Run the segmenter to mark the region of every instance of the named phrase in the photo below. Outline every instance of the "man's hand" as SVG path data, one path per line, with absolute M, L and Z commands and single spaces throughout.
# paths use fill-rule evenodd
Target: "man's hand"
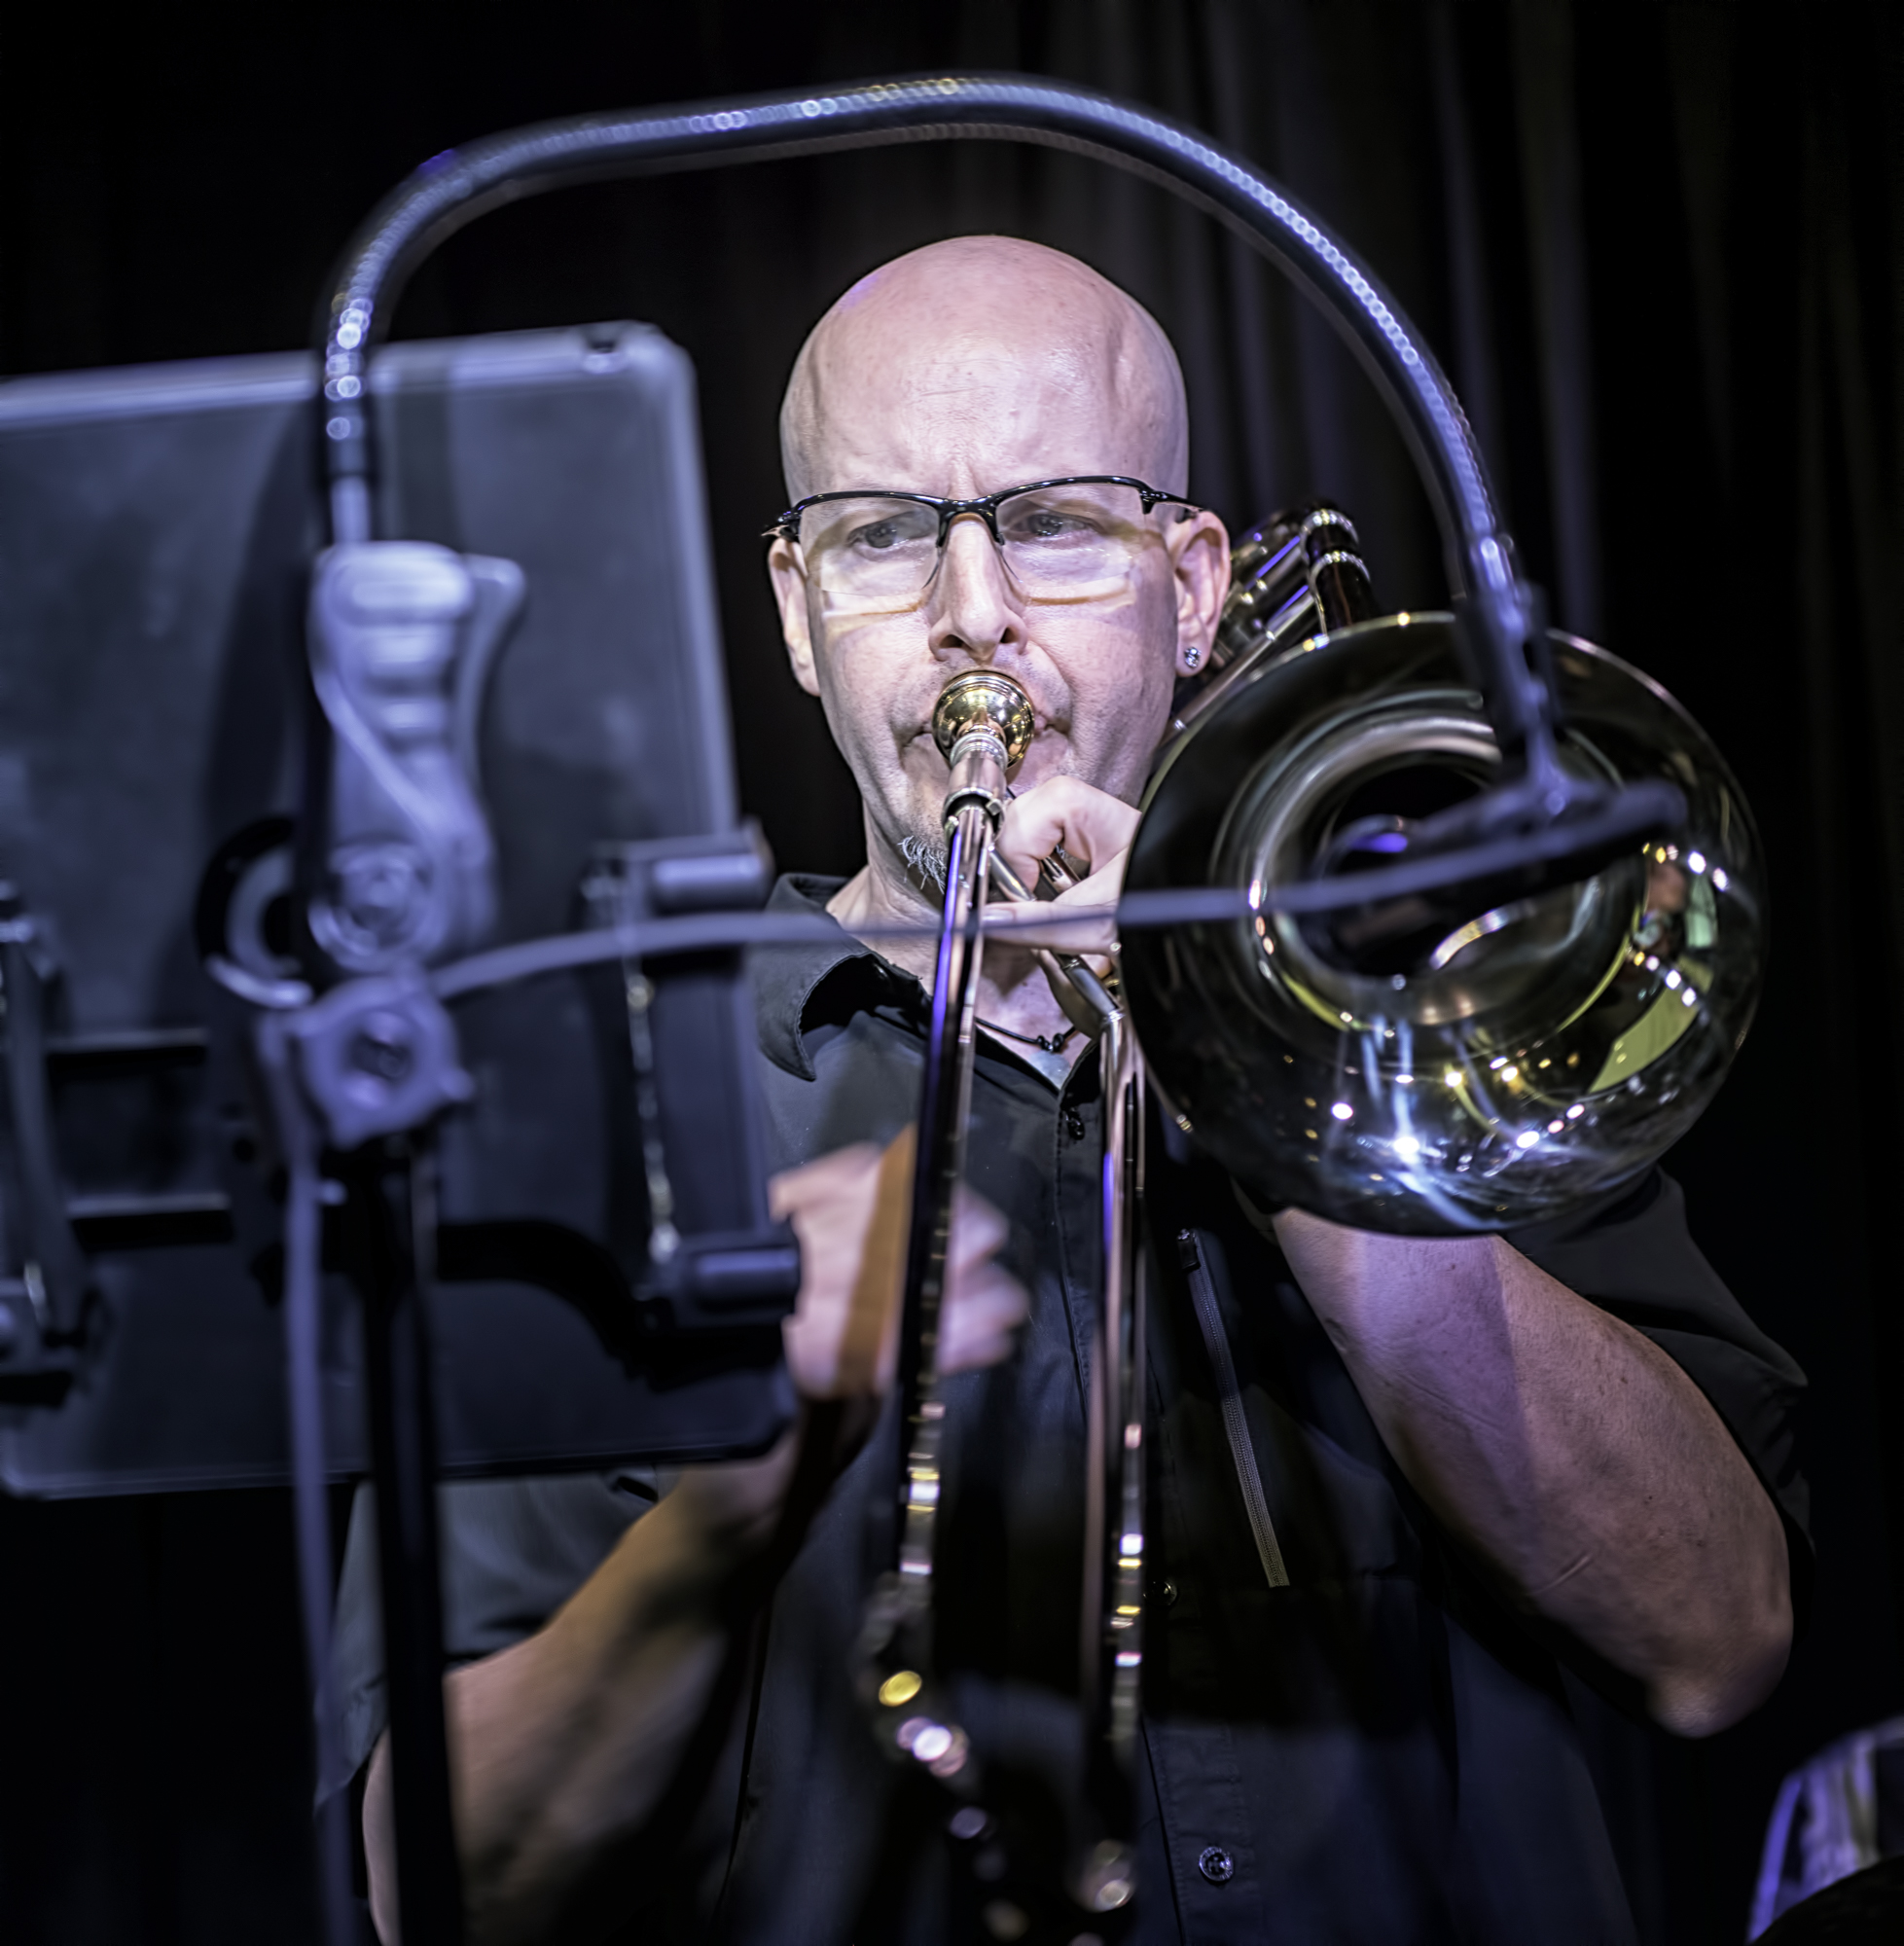
M 763 1459 L 687 1468 L 673 1494 L 710 1543 L 731 1551 L 738 1563 L 772 1540 L 804 1445 L 816 1435 L 830 1441 L 825 1478 L 848 1460 L 870 1430 L 895 1375 L 916 1143 L 910 1128 L 882 1150 L 870 1143 L 853 1145 L 773 1177 L 769 1189 L 772 1213 L 791 1222 L 802 1248 L 802 1282 L 795 1313 L 782 1326 L 787 1364 L 804 1408 L 800 1423 Z M 1006 1235 L 1003 1219 L 981 1198 L 961 1185 L 955 1203 L 939 1324 L 939 1369 L 948 1374 L 1004 1360 L 1028 1302 L 1023 1288 L 992 1261 Z M 821 1405 L 844 1408 L 823 1416 L 822 1432 L 810 1408 Z
M 1090 955 L 1107 955 L 1115 947 L 1114 917 L 1128 856 L 1139 820 L 1138 811 L 1118 798 L 1070 776 L 1052 776 L 1008 803 L 997 839 L 999 852 L 1027 885 L 1038 883 L 1040 860 L 1060 851 L 1089 870 L 1081 882 L 1046 904 L 1010 903 L 1012 945 Z M 1033 911 L 1048 922 L 1021 930 L 1018 920 Z
M 773 1178 L 770 1191 L 773 1214 L 790 1220 L 802 1246 L 803 1278 L 796 1315 L 784 1327 L 788 1367 L 804 1400 L 880 1400 L 891 1387 L 895 1372 L 916 1143 L 911 1128 L 882 1151 L 870 1144 L 854 1145 Z M 1013 1333 L 1026 1314 L 1025 1291 L 992 1261 L 1007 1233 L 1002 1217 L 962 1184 L 955 1202 L 938 1336 L 938 1370 L 946 1374 L 999 1362 L 1010 1353 Z
M 598 1867 L 649 1824 L 687 1746 L 719 1693 L 718 1676 L 752 1618 L 745 1607 L 811 1507 L 788 1511 L 787 1496 L 808 1432 L 826 1423 L 825 1476 L 851 1455 L 893 1383 L 915 1148 L 911 1130 L 883 1150 L 867 1143 L 773 1178 L 772 1208 L 790 1219 L 803 1247 L 802 1290 L 784 1333 L 789 1367 L 803 1401 L 803 1420 L 762 1460 L 689 1468 L 662 1504 L 635 1524 L 593 1576 L 534 1637 L 453 1674 L 445 1685 L 470 1938 L 479 1946 L 600 1936 Z M 979 1198 L 963 1193 L 955 1210 L 940 1326 L 940 1369 L 969 1369 L 1007 1357 L 1027 1297 L 992 1260 L 1007 1235 L 1002 1218 Z M 383 1941 L 397 1938 L 388 1743 L 379 1741 L 367 1783 L 363 1821 L 374 1916 Z M 631 1885 L 611 1911 L 625 1917 Z

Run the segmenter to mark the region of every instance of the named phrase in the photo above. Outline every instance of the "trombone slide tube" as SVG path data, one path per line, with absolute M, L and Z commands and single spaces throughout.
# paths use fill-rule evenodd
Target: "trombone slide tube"
M 935 1353 L 954 1197 L 963 1167 L 965 1128 L 969 1115 L 977 998 L 982 965 L 982 919 L 994 828 L 983 802 L 968 802 L 949 819 L 948 878 L 933 987 L 931 1026 L 922 1094 L 904 1297 L 899 1373 L 907 1448 L 898 1554 L 902 1579 L 929 1600 L 943 1419 Z

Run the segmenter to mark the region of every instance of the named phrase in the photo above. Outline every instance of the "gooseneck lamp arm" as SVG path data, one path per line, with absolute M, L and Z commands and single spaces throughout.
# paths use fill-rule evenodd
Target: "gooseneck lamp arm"
M 1347 341 L 1387 399 L 1408 439 L 1438 518 L 1451 584 L 1475 606 L 1492 653 L 1511 646 L 1519 667 L 1490 705 L 1517 719 L 1503 741 L 1522 745 L 1540 729 L 1517 720 L 1541 708 L 1520 654 L 1531 620 L 1475 442 L 1458 401 L 1433 355 L 1380 281 L 1299 201 L 1246 162 L 1195 130 L 1130 104 L 1040 79 L 1010 75 L 931 77 L 555 121 L 498 134 L 432 158 L 382 200 L 348 245 L 321 324 L 325 459 L 336 540 L 368 539 L 375 456 L 366 390 L 368 352 L 382 336 L 406 276 L 437 243 L 487 209 L 557 187 L 595 179 L 932 139 L 1017 139 L 1094 157 L 1158 183 L 1239 230 L 1310 294 Z

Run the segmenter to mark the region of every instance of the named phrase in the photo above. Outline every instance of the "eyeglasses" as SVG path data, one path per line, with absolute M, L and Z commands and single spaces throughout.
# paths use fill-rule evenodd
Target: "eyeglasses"
M 1136 559 L 1157 537 L 1148 517 L 1158 505 L 1175 505 L 1180 522 L 1203 510 L 1182 497 L 1124 476 L 1083 476 L 1041 482 L 964 501 L 899 491 L 850 489 L 809 495 L 782 514 L 767 533 L 800 544 L 810 575 L 830 604 L 861 612 L 904 610 L 918 602 L 936 573 L 952 522 L 970 514 L 983 520 L 1017 588 L 1031 599 L 1080 600 L 1114 592 L 1125 584 Z

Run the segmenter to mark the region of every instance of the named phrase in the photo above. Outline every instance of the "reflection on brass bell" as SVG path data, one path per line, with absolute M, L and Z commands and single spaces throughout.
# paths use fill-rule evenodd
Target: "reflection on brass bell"
M 1278 912 L 1275 889 L 1343 868 L 1345 832 L 1379 865 L 1383 837 L 1487 789 L 1502 768 L 1491 729 L 1458 653 L 1451 617 L 1433 614 L 1368 621 L 1282 651 L 1252 671 L 1175 744 L 1153 781 L 1126 878 L 1129 891 L 1201 885 L 1246 887 L 1250 918 L 1126 935 L 1122 962 L 1129 1003 L 1155 1083 L 1203 1145 L 1254 1193 L 1359 1227 L 1414 1235 L 1504 1230 L 1558 1215 L 1638 1175 L 1688 1129 L 1718 1089 L 1752 1017 L 1764 967 L 1766 902 L 1759 839 L 1739 787 L 1706 737 L 1662 689 L 1606 652 L 1560 633 L 1550 636 L 1562 708 L 1561 763 L 1574 775 L 1616 784 L 1666 778 L 1685 797 L 1684 823 L 1573 883 L 1456 914 L 1397 900 L 1321 920 Z

